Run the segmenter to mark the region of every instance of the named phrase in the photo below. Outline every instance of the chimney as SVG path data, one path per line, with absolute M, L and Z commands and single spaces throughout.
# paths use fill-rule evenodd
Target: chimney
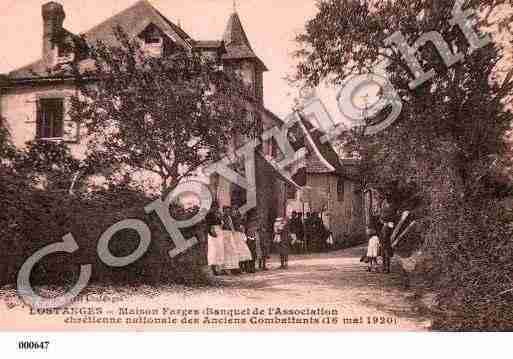
M 58 41 L 63 29 L 63 24 L 65 17 L 65 13 L 62 5 L 55 2 L 50 2 L 42 5 L 43 29 L 43 39 L 42 58 L 47 70 L 51 70 L 55 66 L 58 53 Z

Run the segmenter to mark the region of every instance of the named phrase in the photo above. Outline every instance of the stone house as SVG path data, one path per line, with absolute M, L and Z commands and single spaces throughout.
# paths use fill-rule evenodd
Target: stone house
M 42 54 L 39 60 L 0 77 L 0 115 L 5 119 L 15 145 L 21 149 L 30 140 L 64 141 L 69 147 L 73 155 L 80 158 L 85 154 L 87 138 L 85 130 L 69 120 L 70 97 L 78 92 L 70 66 L 74 61 L 82 70 L 93 64 L 79 49 L 88 46 L 81 37 L 68 31 L 64 26 L 66 15 L 62 5 L 51 1 L 42 6 L 43 27 L 42 32 Z M 179 47 L 198 52 L 220 61 L 224 69 L 237 72 L 251 90 L 252 98 L 248 100 L 248 107 L 261 123 L 262 129 L 283 125 L 281 120 L 263 105 L 263 73 L 268 69 L 253 50 L 236 11 L 229 18 L 223 38 L 209 41 L 196 41 L 164 16 L 146 0 L 143 0 L 99 24 L 84 34 L 87 43 L 93 44 L 101 41 L 108 45 L 115 45 L 117 41 L 113 30 L 119 25 L 130 38 L 138 39 L 149 56 L 165 56 L 173 52 L 174 48 Z M 265 160 L 266 155 L 271 153 L 272 142 L 263 144 L 256 158 L 257 188 L 257 211 L 251 212 L 254 218 L 261 218 L 263 228 L 270 226 L 275 217 L 283 214 L 285 210 L 284 200 L 285 182 L 294 185 L 291 180 L 277 173 Z M 214 190 L 221 205 L 240 205 L 241 198 L 233 184 L 221 177 L 213 181 L 215 186 Z
M 348 159 L 341 159 L 333 147 L 329 142 L 323 143 L 321 140 L 323 133 L 301 115 L 302 121 L 301 134 L 307 153 L 300 169 L 291 178 L 302 188 L 298 190 L 289 187 L 287 202 L 287 213 L 294 211 L 302 213 L 317 212 L 322 218 L 324 223 L 333 234 L 334 240 L 339 243 L 346 243 L 351 239 L 363 234 L 365 227 L 363 196 L 358 174 L 358 164 L 356 160 Z
M 0 114 L 5 120 L 11 132 L 14 144 L 21 149 L 29 141 L 38 140 L 63 141 L 68 144 L 73 155 L 79 158 L 85 155 L 87 135 L 79 125 L 70 121 L 68 114 L 71 96 L 77 94 L 77 87 L 69 65 L 76 63 L 82 70 L 93 64 L 87 57 L 87 45 L 101 41 L 108 45 L 115 45 L 117 40 L 114 34 L 114 28 L 120 26 L 131 39 L 137 39 L 150 56 L 167 56 L 177 47 L 199 52 L 206 56 L 219 60 L 225 70 L 238 72 L 251 90 L 251 97 L 247 102 L 249 110 L 258 120 L 262 129 L 283 125 L 283 121 L 264 106 L 264 92 L 263 73 L 269 69 L 254 52 L 237 13 L 230 15 L 223 38 L 206 41 L 196 41 L 178 26 L 171 22 L 146 0 L 142 0 L 85 32 L 85 39 L 67 30 L 64 26 L 66 15 L 62 5 L 53 1 L 42 5 L 43 28 L 42 33 L 42 54 L 39 60 L 0 77 Z M 311 153 L 316 154 L 323 153 L 320 157 L 313 156 L 308 162 L 308 174 L 305 184 L 317 188 L 328 195 L 327 205 L 331 226 L 338 237 L 354 228 L 359 207 L 354 186 L 335 154 L 321 145 L 310 141 L 308 145 Z M 276 144 L 272 141 L 264 141 L 256 157 L 257 208 L 249 214 L 253 220 L 258 220 L 262 229 L 270 232 L 275 218 L 286 214 L 288 194 L 299 187 L 291 177 L 279 172 L 268 160 L 276 151 Z M 228 205 L 240 205 L 245 201 L 240 189 L 223 178 L 210 178 L 210 184 L 221 206 Z M 312 201 L 312 208 L 320 207 L 319 203 Z M 315 132 L 306 137 L 318 138 Z

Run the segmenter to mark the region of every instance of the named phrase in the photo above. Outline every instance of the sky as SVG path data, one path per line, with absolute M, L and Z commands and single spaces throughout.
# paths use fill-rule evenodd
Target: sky
M 283 119 L 291 112 L 293 101 L 298 92 L 288 85 L 283 77 L 294 72 L 295 61 L 290 54 L 296 49 L 295 36 L 303 31 L 306 21 L 316 15 L 315 0 L 236 0 L 236 8 L 254 50 L 270 70 L 264 74 L 264 94 L 266 107 Z M 41 5 L 49 0 L 0 0 L 0 49 L 0 73 L 5 73 L 40 58 L 42 30 Z M 234 4 L 233 0 L 148 0 L 165 16 L 175 23 L 180 23 L 183 29 L 196 40 L 221 40 L 229 15 L 233 12 Z M 75 33 L 82 33 L 133 4 L 138 0 L 56 0 L 63 5 L 67 15 L 64 25 L 67 29 Z M 332 121 L 339 122 L 344 119 L 337 107 L 336 97 L 338 89 L 327 86 L 323 86 L 316 92 L 331 114 Z M 504 63 L 511 68 L 511 47 L 508 60 Z
M 302 31 L 307 20 L 316 14 L 315 0 L 237 0 L 236 7 L 253 49 L 271 71 L 264 74 L 264 91 L 266 107 L 282 118 L 289 114 L 297 92 L 288 86 L 283 77 L 293 73 L 295 61 L 290 54 L 295 48 L 294 37 Z M 41 5 L 49 0 L 0 0 L 0 31 L 2 35 L 0 39 L 0 73 L 5 73 L 38 59 L 41 54 L 42 23 L 41 12 Z M 221 40 L 229 16 L 233 11 L 233 0 L 149 0 L 162 14 L 175 23 L 180 22 L 183 29 L 195 40 Z M 65 28 L 74 33 L 82 33 L 115 14 L 134 4 L 137 0 L 58 0 L 64 7 L 66 13 Z M 333 93 L 325 96 L 327 102 L 334 103 L 336 94 L 333 88 Z

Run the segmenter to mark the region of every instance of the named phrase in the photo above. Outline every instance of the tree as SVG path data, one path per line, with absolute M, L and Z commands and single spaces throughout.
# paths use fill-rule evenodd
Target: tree
M 392 126 L 372 137 L 351 135 L 347 138 L 349 151 L 356 150 L 361 158 L 364 183 L 381 190 L 396 207 L 406 206 L 411 202 L 424 204 L 419 211 L 425 251 L 432 256 L 435 264 L 430 274 L 437 280 L 440 302 L 455 313 L 450 327 L 457 329 L 484 326 L 498 328 L 513 327 L 513 319 L 510 315 L 499 318 L 507 304 L 497 294 L 511 287 L 508 278 L 513 262 L 505 260 L 499 253 L 506 248 L 505 243 L 512 233 L 500 220 L 498 201 L 505 191 L 490 190 L 490 186 L 498 183 L 499 163 L 506 160 L 507 146 L 505 135 L 511 125 L 512 113 L 505 107 L 513 88 L 513 70 L 505 76 L 497 76 L 497 64 L 501 57 L 501 47 L 494 42 L 473 52 L 461 29 L 450 25 L 454 1 L 416 0 L 383 0 L 369 1 L 323 0 L 318 2 L 318 14 L 306 23 L 306 31 L 296 39 L 302 48 L 298 52 L 297 80 L 316 85 L 323 81 L 339 84 L 351 74 L 365 73 L 383 57 L 390 61 L 387 72 L 403 103 L 401 115 Z M 402 31 L 410 45 L 425 33 L 436 30 L 450 46 L 452 51 L 464 54 L 464 59 L 448 68 L 433 45 L 428 42 L 415 55 L 426 72 L 433 67 L 436 73 L 433 78 L 413 90 L 408 87 L 414 76 L 396 47 L 384 41 L 396 31 Z M 503 1 L 481 0 L 467 0 L 463 8 L 471 7 L 483 13 L 491 12 Z M 476 31 L 483 32 L 485 21 L 476 26 Z M 378 121 L 384 113 L 368 121 Z
M 6 125 L 6 122 L 4 118 L 0 117 L 0 165 L 4 165 L 6 161 L 10 161 L 15 157 L 16 153 L 16 149 L 11 140 L 9 130 Z
M 245 88 L 236 76 L 219 70 L 219 64 L 196 53 L 179 50 L 168 56 L 156 57 L 146 55 L 137 41 L 131 39 L 120 29 L 114 29 L 119 45 L 111 46 L 100 43 L 90 48 L 90 55 L 94 62 L 94 69 L 85 73 L 75 70 L 80 86 L 80 94 L 72 99 L 71 120 L 84 124 L 90 137 L 89 146 L 91 163 L 107 168 L 113 168 L 112 174 L 125 174 L 137 171 L 149 171 L 160 178 L 162 192 L 173 188 L 182 180 L 206 163 L 219 158 L 232 145 L 235 135 L 251 134 L 255 126 L 246 109 Z
M 73 157 L 68 146 L 64 142 L 44 141 L 34 140 L 36 141 L 29 141 L 24 149 L 19 151 L 13 163 L 17 172 L 30 182 L 34 183 L 42 181 L 46 184 L 45 189 L 52 191 L 69 191 L 71 185 L 80 170 L 83 165 L 80 160 Z

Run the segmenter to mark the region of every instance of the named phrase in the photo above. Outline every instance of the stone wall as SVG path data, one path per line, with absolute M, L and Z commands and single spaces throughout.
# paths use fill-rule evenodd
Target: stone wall
M 0 95 L 0 113 L 6 120 L 8 126 L 11 133 L 12 139 L 16 147 L 21 148 L 25 146 L 26 142 L 34 140 L 36 136 L 37 102 L 39 99 L 50 98 L 64 98 L 65 113 L 64 122 L 64 128 L 65 134 L 64 138 L 68 143 L 73 155 L 79 158 L 83 157 L 86 149 L 85 142 L 83 141 L 85 134 L 83 129 L 79 129 L 76 124 L 70 121 L 68 114 L 70 103 L 69 98 L 75 94 L 75 86 L 62 84 L 63 85 L 53 85 L 33 87 L 18 87 Z M 76 141 L 81 139 L 81 143 Z
M 307 181 L 307 186 L 314 188 L 323 194 L 323 196 L 315 196 L 311 199 L 310 210 L 320 212 L 323 206 L 328 210 L 330 229 L 333 233 L 335 240 L 340 242 L 345 238 L 360 235 L 364 232 L 364 224 L 362 202 L 361 194 L 355 192 L 355 183 L 348 180 L 344 180 L 344 191 L 343 200 L 338 199 L 337 184 L 341 177 L 330 174 L 308 174 Z

